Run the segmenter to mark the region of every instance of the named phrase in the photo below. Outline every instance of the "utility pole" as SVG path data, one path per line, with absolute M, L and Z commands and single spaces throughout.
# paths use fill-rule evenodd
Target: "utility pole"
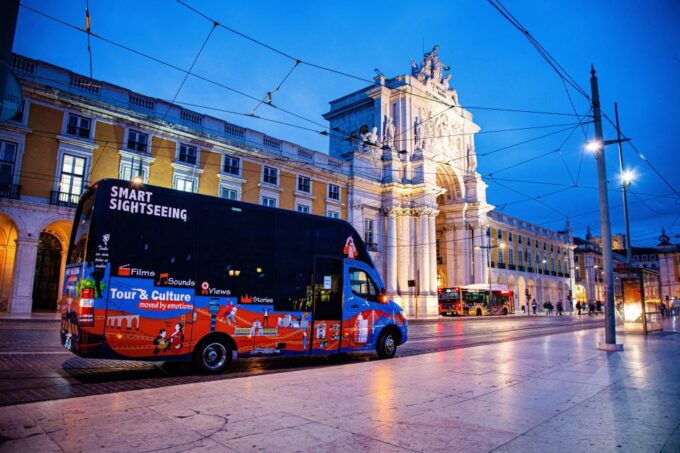
M 623 154 L 621 134 L 619 122 L 618 106 L 616 102 L 614 103 L 618 146 L 620 173 L 623 201 L 624 218 L 625 224 L 625 241 L 627 265 L 632 266 L 632 254 L 629 219 L 627 197 L 627 187 L 631 181 L 627 181 L 624 175 L 624 171 Z
M 609 214 L 609 206 L 607 186 L 607 179 L 605 157 L 605 143 L 603 137 L 601 112 L 598 81 L 595 68 L 591 65 L 591 92 L 596 146 L 594 150 L 597 164 L 598 185 L 600 208 L 604 279 L 605 305 L 605 343 L 600 342 L 597 348 L 608 351 L 618 351 L 623 350 L 623 344 L 616 344 L 613 265 L 611 230 L 611 224 Z

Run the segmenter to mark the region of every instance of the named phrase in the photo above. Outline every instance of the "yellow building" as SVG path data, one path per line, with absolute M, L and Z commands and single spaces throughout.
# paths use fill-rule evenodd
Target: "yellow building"
M 12 120 L 0 125 L 0 310 L 24 315 L 35 310 L 55 311 L 60 287 L 74 209 L 80 195 L 88 185 L 103 178 L 143 178 L 145 183 L 320 215 L 347 219 L 347 166 L 345 162 L 276 138 L 106 83 L 89 79 L 53 65 L 15 55 L 12 66 L 22 84 L 24 99 L 22 111 Z

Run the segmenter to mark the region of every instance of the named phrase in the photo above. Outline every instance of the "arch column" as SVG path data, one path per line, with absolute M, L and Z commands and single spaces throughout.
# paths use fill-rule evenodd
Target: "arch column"
M 396 293 L 397 285 L 397 231 L 396 208 L 386 208 L 387 222 L 387 246 L 386 255 L 387 267 L 386 290 L 388 294 L 393 295 Z
M 408 217 L 408 210 L 402 209 L 397 212 L 397 264 L 398 268 L 397 275 L 397 288 L 400 294 L 406 294 L 409 290 L 408 286 L 409 272 L 409 246 L 410 242 L 409 233 L 409 225 L 410 217 Z
M 12 296 L 10 302 L 10 313 L 19 314 L 30 314 L 32 310 L 32 304 L 33 300 L 32 295 L 39 239 L 26 237 L 22 237 L 16 240 L 16 255 L 13 275 L 12 292 Z
M 419 237 L 418 258 L 420 274 L 419 277 L 419 291 L 421 295 L 430 294 L 430 248 L 428 244 L 429 240 L 429 220 L 426 210 L 419 210 L 419 217 L 420 222 L 419 229 Z
M 440 211 L 435 210 L 431 210 L 428 214 L 428 236 L 429 242 L 430 274 L 430 292 L 437 294 L 437 276 L 438 272 L 437 255 L 436 230 L 436 217 Z

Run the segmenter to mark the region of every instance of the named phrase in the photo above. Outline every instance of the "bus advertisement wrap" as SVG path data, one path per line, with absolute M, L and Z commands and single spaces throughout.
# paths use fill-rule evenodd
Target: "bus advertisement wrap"
M 407 322 L 399 305 L 386 299 L 381 280 L 359 235 L 344 221 L 147 186 L 141 189 L 122 181 L 106 180 L 99 182 L 81 198 L 74 223 L 63 286 L 61 335 L 64 346 L 80 356 L 153 360 L 192 360 L 206 372 L 219 372 L 227 366 L 233 356 L 288 355 L 376 350 L 380 357 L 393 357 L 397 346 L 407 340 Z

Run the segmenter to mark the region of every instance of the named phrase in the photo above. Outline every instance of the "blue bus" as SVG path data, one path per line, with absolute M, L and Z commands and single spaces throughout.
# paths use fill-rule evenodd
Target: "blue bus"
M 94 184 L 80 199 L 73 225 L 61 300 L 61 339 L 64 346 L 81 357 L 145 360 L 191 360 L 206 373 L 219 373 L 236 357 L 343 353 L 353 351 L 374 351 L 382 358 L 391 358 L 407 339 L 407 322 L 400 306 L 387 299 L 383 284 L 360 236 L 349 223 L 340 220 L 124 181 L 107 179 Z

